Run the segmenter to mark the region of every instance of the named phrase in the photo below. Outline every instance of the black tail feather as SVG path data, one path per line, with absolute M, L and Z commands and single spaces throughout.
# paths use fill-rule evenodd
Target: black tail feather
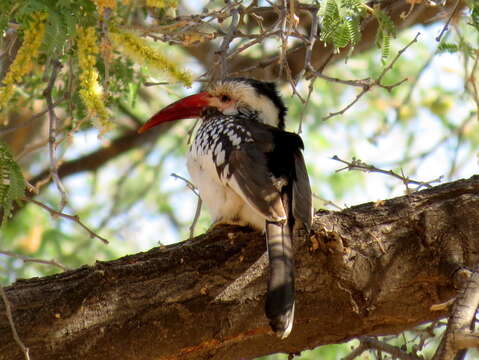
M 291 331 L 294 317 L 294 264 L 291 233 L 287 223 L 273 222 L 266 222 L 266 236 L 268 248 L 269 262 L 269 268 L 268 291 L 265 308 L 266 315 L 270 320 L 270 325 L 279 338 L 283 338 L 287 337 Z

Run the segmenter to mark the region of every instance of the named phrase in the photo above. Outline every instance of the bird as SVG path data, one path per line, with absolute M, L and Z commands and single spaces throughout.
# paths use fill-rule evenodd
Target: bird
M 246 78 L 227 78 L 213 83 L 205 90 L 177 101 L 162 109 L 148 120 L 137 132 L 142 133 L 165 122 L 189 118 L 200 118 L 201 122 L 191 143 L 187 157 L 187 165 L 192 181 L 213 219 L 213 225 L 230 224 L 249 226 L 265 233 L 269 263 L 267 294 L 265 302 L 265 314 L 274 333 L 281 339 L 288 337 L 293 327 L 295 300 L 294 278 L 295 274 L 292 240 L 296 230 L 302 228 L 309 234 L 312 220 L 312 201 L 310 184 L 302 152 L 304 145 L 300 135 L 285 130 L 285 124 L 287 109 L 277 90 L 275 83 Z

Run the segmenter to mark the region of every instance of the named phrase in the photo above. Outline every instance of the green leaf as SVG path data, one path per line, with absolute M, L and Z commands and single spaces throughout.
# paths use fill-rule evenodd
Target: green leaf
M 459 50 L 459 46 L 456 44 L 451 43 L 441 42 L 438 47 L 437 50 L 439 53 L 446 53 L 444 52 L 451 53 L 455 53 Z
M 479 3 L 476 1 L 474 1 L 472 9 L 471 16 L 472 24 L 477 31 L 479 31 Z
M 25 181 L 20 168 L 13 158 L 12 154 L 4 143 L 0 141 L 0 207 L 3 208 L 2 226 L 6 222 L 10 215 L 12 210 L 14 201 L 18 201 L 24 197 L 25 189 Z
M 395 25 L 393 21 L 389 15 L 384 11 L 378 8 L 375 12 L 376 18 L 378 22 L 379 27 L 376 36 L 376 44 L 381 50 L 381 62 L 384 64 L 389 57 L 390 53 L 390 43 L 391 37 L 396 37 L 397 30 Z

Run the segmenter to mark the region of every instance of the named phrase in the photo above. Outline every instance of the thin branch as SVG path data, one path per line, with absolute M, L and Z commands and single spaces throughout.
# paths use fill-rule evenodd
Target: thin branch
M 30 126 L 32 126 L 35 120 L 41 119 L 49 110 L 49 108 L 47 108 L 34 115 L 28 119 L 19 123 L 19 124 L 0 130 L 0 137 L 6 135 L 7 135 L 20 129 Z M 54 108 L 64 103 L 67 99 L 67 97 L 63 97 L 52 104 L 53 109 Z
M 347 110 L 353 106 L 365 93 L 369 91 L 370 87 L 366 87 L 362 89 L 360 93 L 358 93 L 354 100 L 345 107 L 338 111 L 329 113 L 325 118 L 324 116 L 322 120 L 327 120 L 335 116 L 344 114 Z
M 228 49 L 234 37 L 234 35 L 237 30 L 238 25 L 239 21 L 239 11 L 237 7 L 234 7 L 231 11 L 232 16 L 231 19 L 231 23 L 227 33 L 223 38 L 223 41 L 219 49 L 216 54 L 219 62 L 219 77 L 222 81 L 225 78 L 228 72 L 226 60 L 227 56 Z M 229 1 L 226 2 L 229 3 Z
M 60 211 L 62 211 L 65 206 L 68 202 L 65 188 L 58 174 L 57 167 L 57 163 L 55 154 L 56 142 L 56 136 L 58 123 L 58 119 L 55 113 L 52 98 L 52 92 L 58 73 L 62 67 L 62 64 L 57 60 L 52 61 L 52 68 L 50 77 L 46 88 L 43 93 L 44 97 L 45 97 L 48 109 L 49 125 L 49 146 L 50 168 L 50 174 L 55 184 L 61 195 Z
M 186 185 L 198 198 L 195 214 L 193 221 L 189 228 L 190 234 L 190 240 L 194 235 L 195 228 L 196 226 L 198 221 L 201 214 L 202 204 L 202 200 L 195 185 L 187 179 L 175 173 L 172 173 L 171 176 L 178 179 L 183 180 L 186 184 Z
M 435 40 L 438 42 L 440 41 L 443 35 L 448 29 L 448 27 L 452 19 L 455 15 L 459 7 L 460 1 L 461 0 L 457 0 L 455 6 L 448 19 L 441 31 L 439 35 L 437 36 Z
M 344 360 L 354 360 L 358 358 L 362 353 L 368 350 L 368 346 L 364 343 L 361 342 L 351 353 L 341 359 Z
M 175 173 L 171 173 L 170 176 L 182 180 L 186 183 L 186 185 L 195 195 L 199 197 L 199 194 L 195 185 L 187 179 Z
M 369 348 L 379 350 L 388 353 L 394 357 L 403 360 L 423 360 L 423 359 L 415 355 L 407 353 L 403 351 L 398 347 L 389 344 L 369 337 L 359 337 L 360 342 Z
M 56 260 L 52 259 L 53 260 L 45 260 L 31 257 L 20 254 L 18 254 L 13 252 L 2 250 L 0 254 L 11 257 L 16 258 L 21 260 L 25 263 L 37 263 L 46 265 L 55 266 L 65 271 L 70 270 L 69 268 Z
M 190 233 L 189 234 L 189 239 L 193 238 L 194 236 L 195 229 L 198 221 L 201 214 L 202 205 L 202 201 L 201 197 L 198 196 L 196 208 L 194 218 L 192 223 L 189 228 Z
M 314 69 L 311 63 L 313 48 L 316 41 L 318 30 L 319 21 L 318 14 L 319 9 L 315 7 L 310 11 L 312 18 L 311 30 L 309 35 L 308 44 L 306 48 L 305 58 L 304 63 L 304 68 L 299 74 L 298 78 L 302 78 L 305 71 L 306 70 L 310 71 Z
M 5 305 L 5 310 L 12 332 L 13 337 L 16 343 L 18 344 L 22 351 L 24 355 L 25 360 L 30 360 L 29 349 L 30 348 L 26 347 L 20 338 L 16 329 L 15 323 L 14 323 L 12 311 L 11 306 L 11 304 L 5 292 L 4 288 L 0 284 L 0 294 L 2 298 Z
M 345 80 L 328 76 L 323 74 L 323 73 L 315 71 L 311 68 L 308 70 L 316 77 L 317 77 L 321 78 L 330 82 L 334 82 L 346 85 L 364 88 L 366 87 L 370 87 L 374 85 L 374 82 L 369 78 L 362 79 L 358 80 Z
M 309 72 L 314 71 L 311 63 L 312 55 L 313 48 L 316 40 L 318 29 L 319 20 L 318 17 L 318 13 L 319 9 L 315 7 L 316 8 L 311 9 L 310 11 L 312 18 L 312 22 L 311 29 L 306 50 L 304 63 L 304 67 L 298 75 L 299 79 L 303 77 L 307 69 Z M 316 78 L 313 78 L 310 82 L 308 92 L 306 99 L 302 108 L 302 112 L 300 118 L 298 130 L 298 134 L 302 134 L 302 126 L 305 114 L 308 107 Z
M 335 171 L 338 172 L 345 170 L 357 170 L 367 172 L 374 172 L 384 174 L 393 177 L 402 181 L 405 184 L 406 188 L 409 184 L 418 185 L 418 188 L 415 190 L 418 190 L 423 187 L 430 188 L 432 187 L 432 183 L 440 182 L 442 179 L 442 177 L 426 182 L 419 181 L 411 179 L 407 177 L 402 174 L 398 174 L 391 170 L 384 170 L 363 162 L 359 159 L 354 158 L 351 162 L 340 159 L 336 154 L 332 159 L 340 162 L 348 166 Z
M 389 70 L 391 70 L 394 65 L 401 56 L 410 46 L 416 42 L 420 34 L 420 32 L 418 32 L 414 38 L 404 47 L 400 50 L 398 52 L 394 59 L 393 59 L 389 65 L 385 67 L 380 75 L 376 81 L 379 85 L 381 83 L 382 79 Z
M 41 207 L 49 212 L 53 216 L 60 217 L 71 220 L 75 222 L 88 232 L 89 236 L 93 238 L 97 238 L 106 244 L 109 244 L 109 241 L 103 237 L 102 237 L 93 231 L 81 221 L 78 215 L 74 215 L 66 214 L 62 212 L 56 210 L 34 199 L 29 198 L 25 198 L 22 200 L 31 202 Z
M 344 208 L 338 205 L 330 200 L 325 199 L 319 195 L 315 193 L 312 194 L 313 198 L 320 200 L 323 204 L 325 206 L 329 206 L 334 208 L 339 211 L 344 210 Z
M 354 100 L 342 109 L 336 112 L 329 113 L 323 120 L 327 120 L 335 116 L 344 114 L 347 110 L 353 106 L 363 95 L 371 89 L 376 86 L 383 88 L 390 92 L 396 87 L 408 80 L 406 78 L 391 85 L 384 85 L 382 82 L 383 77 L 385 76 L 387 72 L 391 70 L 394 65 L 400 57 L 413 43 L 417 42 L 417 39 L 420 34 L 419 31 L 414 38 L 403 48 L 399 51 L 395 57 L 388 66 L 385 67 L 377 79 L 373 80 L 369 79 L 364 79 L 355 81 L 351 81 L 347 80 L 346 81 L 334 78 L 330 78 L 328 80 L 336 82 L 347 83 L 347 85 L 356 86 L 362 87 L 362 90 L 356 96 Z M 329 78 L 315 71 L 314 75 L 324 78 Z

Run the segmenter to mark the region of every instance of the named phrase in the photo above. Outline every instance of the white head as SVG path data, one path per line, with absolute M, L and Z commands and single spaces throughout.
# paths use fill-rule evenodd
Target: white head
M 284 129 L 285 125 L 285 117 L 287 109 L 278 94 L 274 83 L 264 82 L 251 79 L 241 78 L 232 78 L 213 84 L 205 91 L 182 99 L 166 107 L 156 114 L 138 130 L 141 133 L 164 122 L 188 118 L 201 117 L 206 108 L 213 108 L 226 115 L 233 115 L 239 113 L 243 107 L 251 112 L 254 112 L 258 121 L 268 125 Z
M 284 119 L 287 109 L 278 94 L 274 83 L 261 82 L 256 80 L 240 78 L 233 78 L 218 82 L 208 88 L 207 93 L 211 96 L 210 105 L 226 115 L 233 115 L 237 113 L 241 107 L 246 107 L 251 111 L 257 112 L 258 121 L 268 125 L 278 127 L 284 129 Z

